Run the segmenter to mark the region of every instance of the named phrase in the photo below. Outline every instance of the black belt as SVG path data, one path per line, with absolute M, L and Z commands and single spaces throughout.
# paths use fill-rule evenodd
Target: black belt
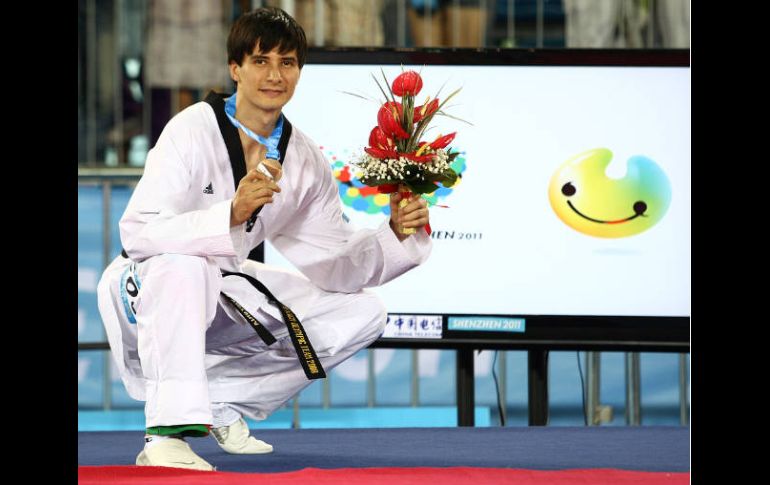
M 276 342 L 276 338 L 252 315 L 230 296 L 223 292 L 220 293 L 235 307 L 235 309 L 239 312 L 262 339 L 265 343 L 265 344 L 269 346 Z
M 234 275 L 245 278 L 249 283 L 268 298 L 268 302 L 277 306 L 289 331 L 290 337 L 302 367 L 308 379 L 313 380 L 327 377 L 325 372 L 300 321 L 290 308 L 282 303 L 261 283 L 250 275 L 236 272 L 222 271 L 223 277 Z M 221 294 L 232 303 L 236 310 L 241 314 L 268 346 L 276 342 L 275 337 L 246 310 L 226 293 Z M 121 255 L 128 260 L 127 253 L 122 249 Z
M 300 321 L 289 307 L 280 302 L 265 286 L 256 279 L 249 275 L 241 273 L 222 270 L 222 276 L 236 275 L 244 278 L 259 291 L 268 297 L 268 302 L 277 306 L 281 313 L 283 320 L 287 327 L 293 345 L 298 356 L 299 360 L 308 379 L 318 379 L 327 377 L 320 362 Z M 266 332 L 268 331 L 260 325 Z

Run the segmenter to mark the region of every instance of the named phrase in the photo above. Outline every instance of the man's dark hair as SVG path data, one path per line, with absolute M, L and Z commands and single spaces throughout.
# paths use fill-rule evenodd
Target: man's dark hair
M 263 7 L 244 14 L 237 19 L 231 28 L 227 41 L 228 63 L 233 61 L 240 66 L 245 56 L 250 55 L 258 41 L 261 52 L 268 52 L 277 47 L 280 54 L 296 50 L 300 69 L 304 65 L 307 53 L 307 43 L 305 33 L 301 26 L 288 14 L 282 9 L 275 7 Z

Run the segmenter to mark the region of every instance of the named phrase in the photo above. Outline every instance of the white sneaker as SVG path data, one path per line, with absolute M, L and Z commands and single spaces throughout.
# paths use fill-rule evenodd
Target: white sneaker
M 184 440 L 176 438 L 170 438 L 147 447 L 140 452 L 136 460 L 136 465 L 143 466 L 155 466 L 181 468 L 210 471 L 216 470 L 215 468 L 196 454 Z
M 211 429 L 211 433 L 215 438 L 220 447 L 230 454 L 260 454 L 271 453 L 273 450 L 273 446 L 263 441 L 257 439 L 249 435 L 249 429 L 245 421 L 242 417 L 237 421 L 229 426 L 220 427 Z

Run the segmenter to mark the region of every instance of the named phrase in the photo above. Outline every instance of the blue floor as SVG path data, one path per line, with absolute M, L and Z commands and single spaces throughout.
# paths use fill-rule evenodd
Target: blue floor
M 457 408 L 453 406 L 421 406 L 419 407 L 370 407 L 320 408 L 303 408 L 298 412 L 299 427 L 305 429 L 328 428 L 390 428 L 453 427 L 457 425 Z M 145 429 L 145 418 L 143 409 L 102 411 L 98 410 L 88 410 L 78 411 L 78 431 L 136 431 Z M 258 421 L 247 419 L 250 429 L 291 429 L 295 417 L 293 409 L 280 409 L 269 416 L 268 420 Z M 475 406 L 475 426 L 486 427 L 491 425 L 491 413 L 489 408 L 484 406 Z
M 220 471 L 249 472 L 280 472 L 298 470 L 309 467 L 324 468 L 367 467 L 450 467 L 458 466 L 520 468 L 540 470 L 587 468 L 608 468 L 643 471 L 689 472 L 689 427 L 511 427 L 453 428 L 328 429 L 259 429 L 252 434 L 274 445 L 275 452 L 265 455 L 230 455 L 221 450 L 212 437 L 189 439 L 191 447 Z M 132 465 L 143 444 L 143 431 L 118 431 L 114 432 L 78 432 L 78 465 Z

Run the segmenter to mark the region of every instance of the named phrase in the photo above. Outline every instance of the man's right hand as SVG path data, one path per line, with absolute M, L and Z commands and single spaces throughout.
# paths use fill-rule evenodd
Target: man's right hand
M 271 179 L 256 169 L 252 169 L 241 179 L 231 204 L 230 227 L 242 224 L 248 220 L 255 210 L 264 205 L 273 201 L 273 194 L 281 191 L 280 187 Z

